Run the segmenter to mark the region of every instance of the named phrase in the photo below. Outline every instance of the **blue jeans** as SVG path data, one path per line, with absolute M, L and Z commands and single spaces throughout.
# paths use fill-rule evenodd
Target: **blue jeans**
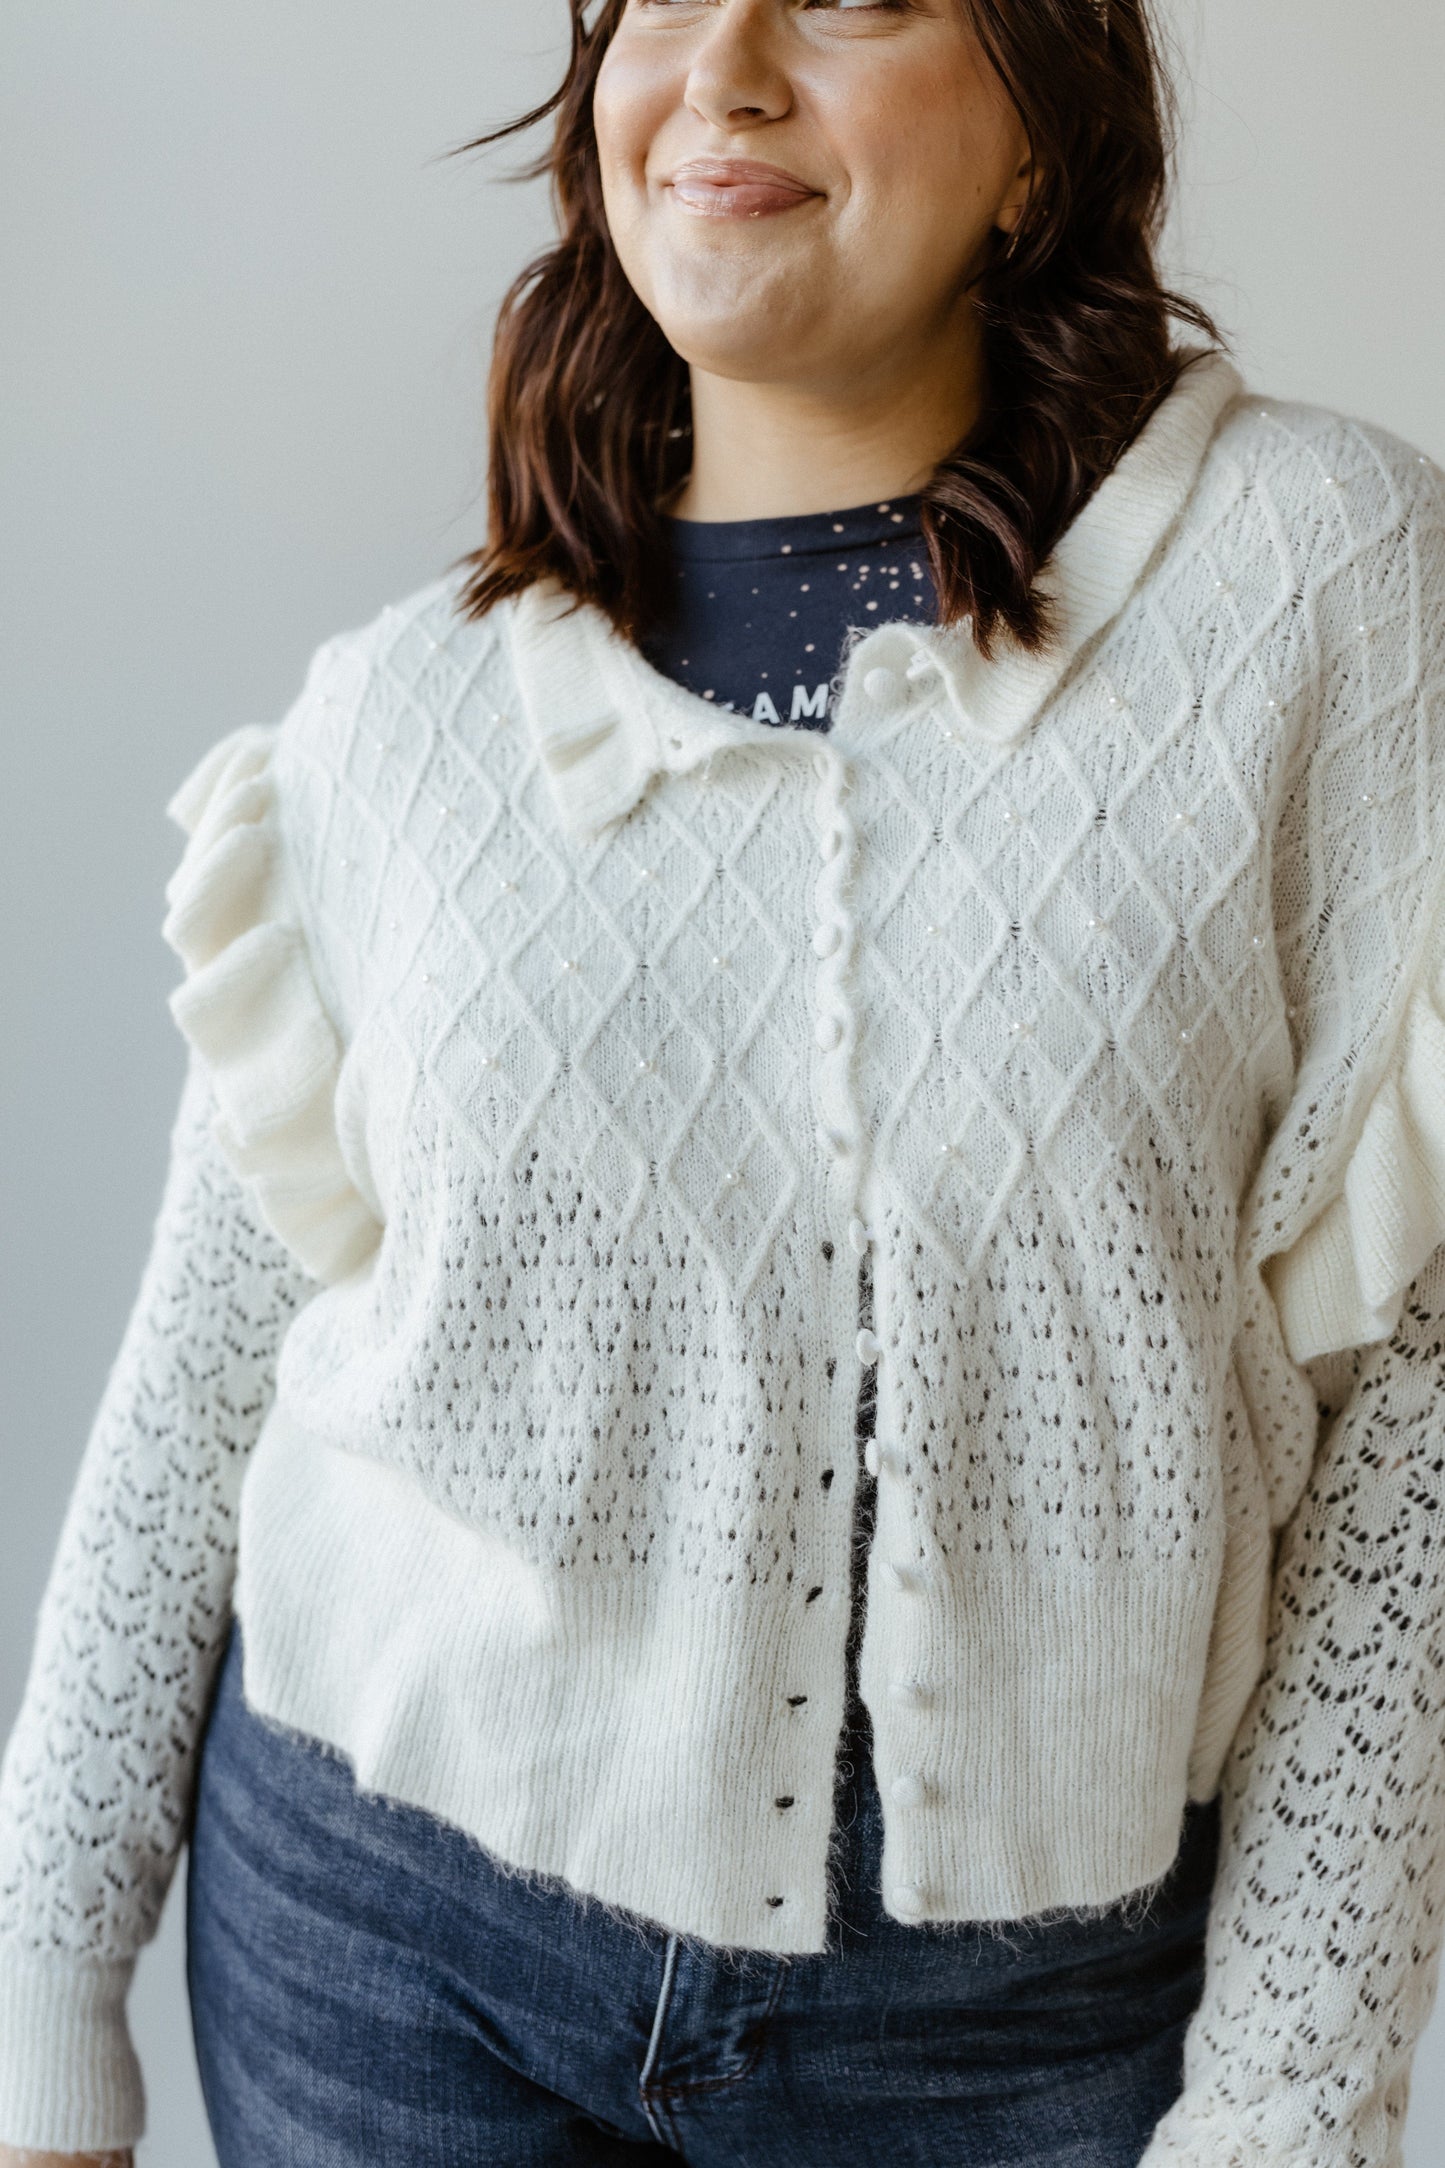
M 1189 1809 L 1179 1861 L 1142 1920 L 1137 1907 L 1010 1929 L 894 1922 L 880 1907 L 881 1814 L 867 1749 L 866 1716 L 852 1691 L 845 1751 L 854 1773 L 839 1793 L 846 1895 L 825 1951 L 785 1957 L 688 1942 L 649 1922 L 630 1925 L 561 1885 L 534 1886 L 506 1873 L 465 1833 L 422 1811 L 357 1794 L 349 1765 L 310 1740 L 259 1719 L 242 1701 L 240 1627 L 234 1628 L 213 1700 L 198 1769 L 187 1890 L 187 1975 L 201 2078 L 221 2168 L 533 2168 L 678 2159 L 709 2168 L 819 2168 L 886 2161 L 890 2168 L 1136 2168 L 1153 2128 L 1181 2090 L 1183 2034 L 1201 1993 L 1203 1936 L 1217 1853 L 1218 1805 Z

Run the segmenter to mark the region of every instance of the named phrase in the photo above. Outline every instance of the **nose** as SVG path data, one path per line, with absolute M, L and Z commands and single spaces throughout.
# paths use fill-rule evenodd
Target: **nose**
M 736 131 L 786 117 L 793 105 L 793 91 L 779 48 L 778 12 L 771 0 L 723 0 L 716 24 L 698 50 L 690 67 L 686 95 L 687 103 L 703 120 L 724 131 Z

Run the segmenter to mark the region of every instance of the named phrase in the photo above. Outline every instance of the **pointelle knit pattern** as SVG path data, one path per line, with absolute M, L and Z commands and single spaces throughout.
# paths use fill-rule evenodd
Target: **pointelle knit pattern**
M 124 1993 L 180 1852 L 207 1691 L 235 1604 L 252 1707 L 345 1753 L 362 1785 L 446 1816 L 507 1862 L 713 1942 L 784 1952 L 824 1948 L 861 1374 L 875 1373 L 878 1487 L 860 1668 L 885 1816 L 884 1903 L 900 1920 L 1011 1919 L 1145 1890 L 1172 1861 L 1185 1802 L 1224 1790 L 1224 1850 L 1184 2094 L 1152 2142 L 1147 2168 L 1396 2168 L 1413 2050 L 1438 1976 L 1445 1857 L 1445 484 L 1431 463 L 1378 428 L 1247 392 L 1225 358 L 1201 356 L 1074 523 L 1049 568 L 1062 637 L 1046 656 L 979 658 L 966 631 L 886 621 L 859 632 L 827 734 L 722 712 L 660 676 L 595 613 L 544 587 L 468 622 L 451 573 L 320 648 L 290 712 L 215 740 L 171 802 L 185 837 L 164 928 L 185 969 L 171 1002 L 191 1060 L 150 1261 L 86 1451 L 43 1604 L 27 1693 L 0 1772 L 0 2139 L 66 2148 L 128 2142 L 144 2124 Z

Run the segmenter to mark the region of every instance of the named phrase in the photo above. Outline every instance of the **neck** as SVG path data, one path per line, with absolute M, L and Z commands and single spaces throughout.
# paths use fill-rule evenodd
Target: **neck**
M 972 430 L 982 403 L 982 362 L 976 338 L 963 351 L 956 336 L 924 359 L 837 388 L 799 382 L 748 382 L 691 369 L 694 462 L 688 479 L 666 510 L 688 521 L 746 520 L 823 512 L 915 493 L 923 488 L 937 465 Z

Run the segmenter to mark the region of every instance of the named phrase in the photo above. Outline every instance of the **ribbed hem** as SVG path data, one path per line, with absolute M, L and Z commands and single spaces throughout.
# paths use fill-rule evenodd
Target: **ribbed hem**
M 103 1961 L 37 1955 L 0 1947 L 0 2142 L 12 2147 L 55 2152 L 95 2152 L 133 2146 L 145 2130 L 145 2096 L 140 2068 L 130 2038 L 124 2009 L 135 1960 Z
M 428 1810 L 466 1830 L 497 1857 L 709 1942 L 781 1952 L 818 1952 L 826 1946 L 827 1863 L 848 1625 L 846 1527 L 840 1518 L 836 1553 L 810 1562 L 816 1600 L 799 1585 L 702 1591 L 678 1580 L 558 1575 L 525 1559 L 497 1534 L 467 1528 L 428 1502 L 406 1474 L 336 1448 L 274 1409 L 252 1456 L 241 1496 L 236 1609 L 245 1631 L 244 1697 L 255 1712 L 341 1749 L 362 1787 Z M 1011 1569 L 934 1583 L 926 1600 L 895 1588 L 875 1556 L 860 1670 L 884 1806 L 884 1904 L 896 1918 L 1015 1919 L 1062 1906 L 1098 1906 L 1157 1881 L 1177 1855 L 1215 1596 L 1214 1576 L 1191 1568 L 1084 1577 Z M 894 1696 L 911 1679 L 927 1697 L 921 1708 Z
M 243 1697 L 255 1713 L 340 1749 L 361 1788 L 424 1809 L 464 1829 L 504 1863 L 562 1879 L 610 1904 L 719 1945 L 814 1953 L 825 1948 L 825 1863 L 832 1815 L 834 1746 L 842 1726 L 848 1612 L 846 1529 L 840 1525 L 834 1564 L 817 1572 L 830 1591 L 811 1604 L 677 1598 L 658 1616 L 656 1590 L 644 1578 L 568 1579 L 532 1565 L 497 1536 L 464 1527 L 427 1501 L 410 1477 L 313 1437 L 274 1408 L 249 1462 L 241 1497 L 235 1607 L 244 1635 Z
M 1137 1573 L 1085 1580 L 1024 1570 L 984 1572 L 931 1587 L 926 1599 L 892 1593 L 885 1559 L 892 1519 L 885 1504 L 870 1568 L 868 1625 L 860 1661 L 860 1691 L 873 1712 L 874 1771 L 885 1802 L 898 1779 L 923 1778 L 940 1811 L 885 1814 L 882 1862 L 885 1902 L 893 1910 L 894 1892 L 911 1889 L 927 1918 L 1010 1922 L 1061 1908 L 1095 1908 L 1154 1884 L 1174 1862 L 1181 1839 L 1189 1762 L 1210 1631 L 1213 1585 L 1208 1579 Z M 891 1701 L 890 1680 L 915 1678 L 926 1696 L 918 1713 Z

